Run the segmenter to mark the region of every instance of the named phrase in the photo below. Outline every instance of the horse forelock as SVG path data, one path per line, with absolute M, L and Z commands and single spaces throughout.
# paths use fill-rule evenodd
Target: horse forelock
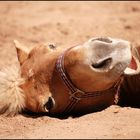
M 10 66 L 6 67 L 1 70 L 0 71 L 0 114 L 8 115 L 12 116 L 22 111 L 22 110 L 25 106 L 25 99 L 23 91 L 19 86 L 24 83 L 24 79 L 20 77 L 22 76 L 21 75 L 20 68 L 19 68 L 16 66 Z

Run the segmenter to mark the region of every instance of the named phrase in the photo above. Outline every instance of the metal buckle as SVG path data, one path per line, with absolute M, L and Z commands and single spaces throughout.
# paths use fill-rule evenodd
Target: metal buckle
M 84 93 L 84 92 L 78 89 L 76 91 L 72 93 L 73 92 L 68 93 L 70 94 L 70 99 L 74 98 L 75 99 L 78 101 L 82 99 L 81 98 Z

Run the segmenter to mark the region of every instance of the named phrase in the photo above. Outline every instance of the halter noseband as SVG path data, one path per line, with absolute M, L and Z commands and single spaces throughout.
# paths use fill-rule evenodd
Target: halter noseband
M 118 101 L 120 85 L 122 81 L 122 77 L 115 85 L 116 86 L 114 86 L 109 89 L 102 91 L 86 92 L 83 91 L 79 89 L 74 85 L 69 76 L 66 72 L 64 66 L 64 59 L 66 52 L 67 52 L 71 49 L 75 47 L 76 46 L 72 47 L 71 47 L 65 50 L 58 58 L 56 62 L 56 69 L 58 72 L 63 82 L 70 91 L 69 94 L 70 94 L 69 99 L 70 99 L 70 103 L 68 103 L 63 112 L 64 114 L 69 113 L 71 112 L 74 107 L 81 99 L 91 97 L 95 97 L 103 95 L 109 93 L 108 91 L 114 91 L 115 88 L 115 94 L 116 92 L 114 102 L 116 105 Z

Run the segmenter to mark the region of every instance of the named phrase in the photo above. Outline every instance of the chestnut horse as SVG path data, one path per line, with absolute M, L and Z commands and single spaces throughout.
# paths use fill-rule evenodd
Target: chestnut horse
M 17 41 L 14 41 L 17 52 L 17 56 L 19 61 L 20 67 L 16 67 L 6 68 L 0 71 L 0 112 L 7 115 L 14 115 L 26 109 L 30 111 L 38 113 L 43 112 L 47 112 L 50 114 L 68 114 L 83 113 L 87 113 L 103 109 L 111 105 L 116 103 L 119 95 L 119 90 L 123 75 L 125 74 L 129 75 L 130 74 L 138 73 L 137 68 L 139 71 L 139 66 L 135 60 L 137 67 L 133 72 L 132 67 L 128 68 L 132 61 L 132 47 L 128 41 L 106 37 L 107 38 L 92 38 L 80 45 L 68 48 L 64 50 L 60 48 L 56 48 L 52 46 L 41 45 L 29 50 L 29 48 L 21 44 Z M 133 60 L 137 59 L 133 56 Z

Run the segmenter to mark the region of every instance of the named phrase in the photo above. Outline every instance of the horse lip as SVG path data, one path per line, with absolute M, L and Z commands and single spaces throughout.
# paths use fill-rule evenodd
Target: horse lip
M 132 55 L 132 56 L 131 60 L 129 64 L 124 71 L 124 75 L 134 75 L 140 73 L 140 68 L 138 64 L 138 60 L 135 58 L 136 57 Z

